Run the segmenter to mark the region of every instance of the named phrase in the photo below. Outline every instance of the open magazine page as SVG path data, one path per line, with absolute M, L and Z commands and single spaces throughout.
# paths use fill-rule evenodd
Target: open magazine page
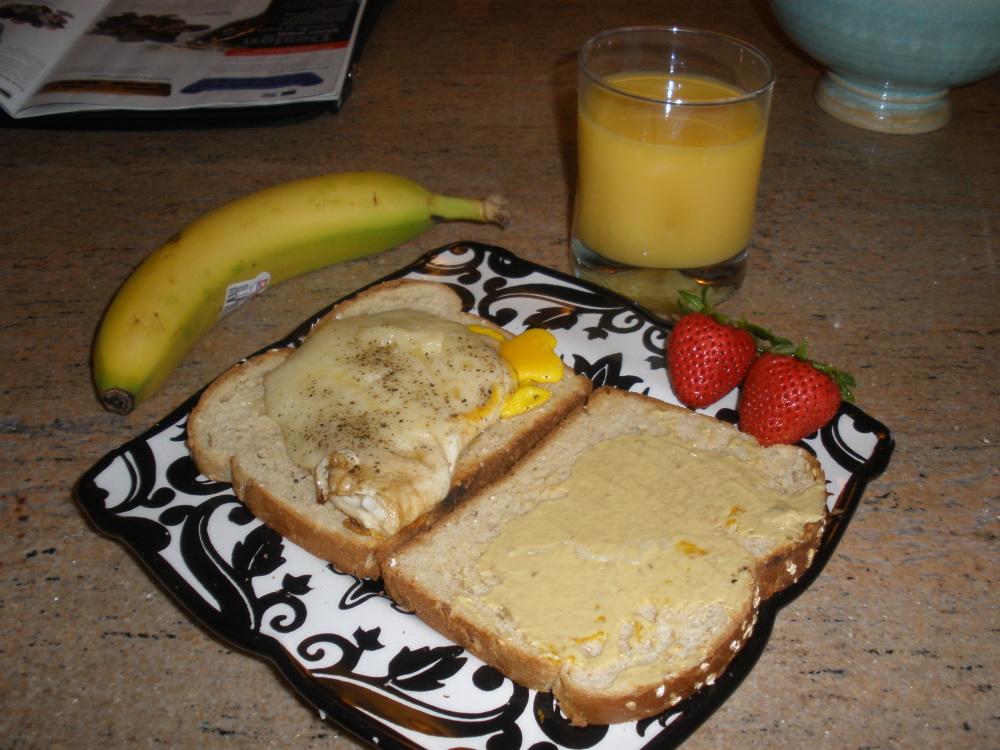
M 15 116 L 24 116 L 94 109 L 166 110 L 213 106 L 261 105 L 306 100 L 335 100 L 340 96 L 350 63 L 353 40 L 366 0 L 209 0 L 115 0 L 107 4 Z
M 52 0 L 50 4 L 0 0 L 0 106 L 10 114 L 20 108 L 72 45 L 79 34 L 83 33 L 100 13 L 102 5 L 92 0 Z

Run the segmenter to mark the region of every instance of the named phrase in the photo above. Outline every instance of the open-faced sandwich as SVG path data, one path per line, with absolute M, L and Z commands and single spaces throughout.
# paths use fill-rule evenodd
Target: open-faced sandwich
M 526 687 L 552 693 L 574 724 L 635 721 L 661 712 L 717 678 L 753 632 L 760 601 L 796 581 L 811 564 L 826 518 L 826 490 L 820 466 L 810 454 L 788 445 L 761 448 L 754 438 L 719 420 L 633 393 L 603 387 L 595 391 L 586 406 L 575 411 L 504 478 L 481 491 L 428 531 L 406 543 L 381 567 L 389 594 L 439 631 Z
M 554 337 L 541 330 L 517 336 L 462 310 L 460 298 L 443 283 L 404 280 L 379 284 L 335 307 L 314 326 L 300 346 L 270 350 L 234 366 L 207 388 L 188 421 L 189 448 L 200 471 L 213 479 L 231 482 L 237 495 L 257 517 L 289 539 L 343 571 L 365 577 L 378 577 L 380 550 L 420 531 L 471 491 L 501 476 L 529 449 L 587 397 L 591 382 L 566 368 L 553 351 Z

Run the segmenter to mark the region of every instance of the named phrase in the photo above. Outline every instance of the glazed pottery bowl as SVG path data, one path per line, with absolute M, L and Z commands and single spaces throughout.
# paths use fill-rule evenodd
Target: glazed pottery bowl
M 980 80 L 1000 70 L 1000 0 L 768 0 L 777 20 L 792 40 L 827 69 L 815 90 L 816 101 L 824 111 L 855 126 L 889 133 L 924 133 L 943 127 L 952 116 L 947 92 L 954 87 Z

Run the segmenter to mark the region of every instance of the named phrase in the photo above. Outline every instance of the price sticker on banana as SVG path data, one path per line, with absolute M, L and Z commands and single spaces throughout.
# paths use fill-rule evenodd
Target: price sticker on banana
M 225 298 L 219 317 L 222 317 L 264 291 L 270 283 L 271 275 L 267 272 L 260 272 L 255 278 L 236 282 L 227 286 Z

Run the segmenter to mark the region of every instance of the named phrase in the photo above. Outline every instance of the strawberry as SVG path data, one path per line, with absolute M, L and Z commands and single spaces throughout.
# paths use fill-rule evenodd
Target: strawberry
M 667 366 L 674 392 L 681 403 L 691 408 L 703 408 L 721 399 L 740 384 L 757 356 L 757 343 L 754 337 L 745 327 L 745 322 L 734 324 L 712 308 L 705 293 L 701 298 L 682 292 L 680 304 L 684 314 L 675 324 L 669 336 L 667 346 Z
M 843 400 L 854 401 L 850 389 L 855 383 L 851 376 L 829 365 L 815 363 L 805 357 L 806 342 L 789 354 L 786 346 L 775 345 L 773 349 L 760 355 L 751 367 L 745 379 L 738 407 L 740 429 L 756 437 L 759 443 L 766 446 L 781 443 L 792 444 L 814 433 L 833 418 Z

